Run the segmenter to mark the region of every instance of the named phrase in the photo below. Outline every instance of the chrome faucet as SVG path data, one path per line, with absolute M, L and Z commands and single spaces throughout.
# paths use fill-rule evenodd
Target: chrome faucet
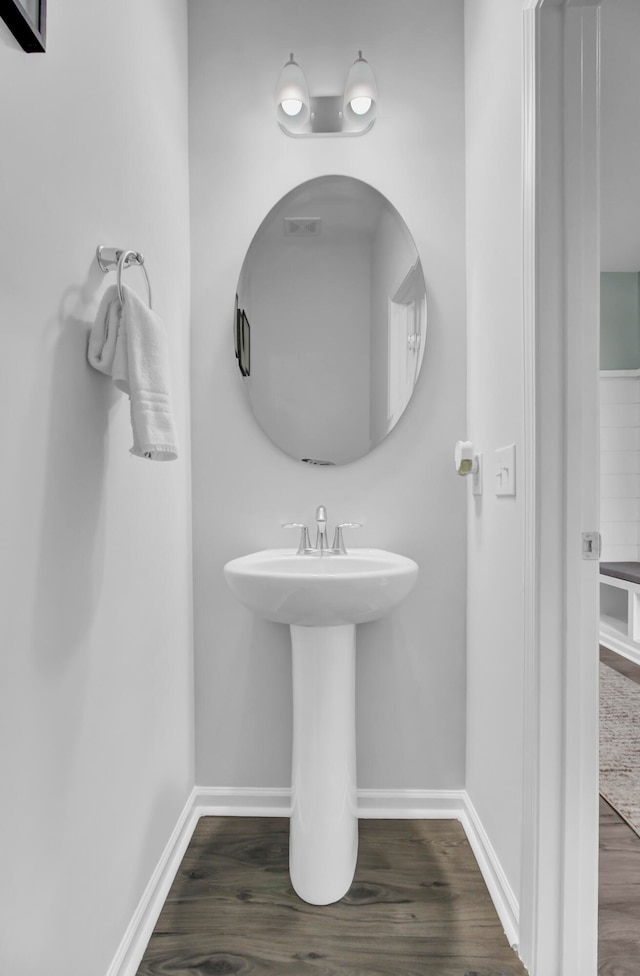
M 354 522 L 347 522 L 337 525 L 335 529 L 333 543 L 330 552 L 337 554 L 347 555 L 347 551 L 344 543 L 342 530 L 345 528 L 358 528 L 362 526 L 362 523 Z
M 322 552 L 328 549 L 327 538 L 327 515 L 325 506 L 320 505 L 316 510 L 315 519 L 316 517 L 316 533 L 315 550 Z
M 307 525 L 302 523 L 283 523 L 282 528 L 296 528 L 301 530 L 299 543 L 297 551 L 297 555 L 321 555 L 325 554 L 336 555 L 346 555 L 347 551 L 344 542 L 342 529 L 347 528 L 360 528 L 363 523 L 351 522 L 342 523 L 336 526 L 332 546 L 327 545 L 327 512 L 325 506 L 319 505 L 316 511 L 316 536 L 315 545 L 312 549 L 310 544 L 309 533 Z
M 282 528 L 296 528 L 301 530 L 299 543 L 297 551 L 297 555 L 305 554 L 311 552 L 310 541 L 309 539 L 308 528 L 306 524 L 290 522 L 292 523 L 282 523 Z

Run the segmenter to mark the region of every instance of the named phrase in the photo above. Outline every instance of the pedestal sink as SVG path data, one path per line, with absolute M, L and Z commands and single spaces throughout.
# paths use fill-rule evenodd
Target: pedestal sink
M 406 557 L 379 549 L 351 549 L 348 554 L 316 553 L 297 554 L 294 550 L 276 549 L 253 553 L 230 561 L 223 567 L 227 583 L 240 602 L 265 619 L 290 625 L 292 647 L 293 703 L 292 801 L 290 835 L 290 877 L 297 894 L 307 902 L 320 905 L 337 901 L 349 890 L 354 874 L 358 847 L 355 722 L 355 625 L 377 619 L 397 605 L 411 591 L 418 573 L 418 564 Z

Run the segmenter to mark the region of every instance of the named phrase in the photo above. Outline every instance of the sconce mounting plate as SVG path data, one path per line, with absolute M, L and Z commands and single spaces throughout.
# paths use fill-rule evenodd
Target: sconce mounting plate
M 294 138 L 305 138 L 313 136 L 356 136 L 363 135 L 371 129 L 376 117 L 350 122 L 345 118 L 343 110 L 343 95 L 330 96 L 311 96 L 309 100 L 310 114 L 309 120 L 299 130 L 295 130 L 295 122 L 293 118 L 289 128 L 279 122 L 280 128 L 288 135 Z

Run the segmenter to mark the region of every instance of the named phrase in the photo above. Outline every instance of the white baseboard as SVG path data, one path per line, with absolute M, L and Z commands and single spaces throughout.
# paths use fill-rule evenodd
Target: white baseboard
M 640 667 L 640 648 L 633 647 L 624 637 L 616 637 L 607 631 L 601 630 L 599 639 L 601 644 L 605 647 L 615 652 Z
M 519 904 L 505 874 L 499 859 L 470 798 L 465 791 L 465 809 L 460 819 L 490 895 L 510 945 L 517 950 L 519 943 Z
M 460 819 L 464 809 L 465 795 L 463 790 L 450 791 L 430 790 L 370 790 L 362 789 L 357 792 L 359 818 L 382 819 Z
M 459 819 L 464 807 L 464 791 L 410 790 L 362 790 L 357 793 L 358 818 L 403 819 Z M 200 816 L 280 816 L 289 817 L 291 812 L 291 793 L 289 788 L 269 789 L 197 787 L 195 804 Z
M 627 379 L 640 377 L 640 369 L 610 370 L 606 370 L 600 369 L 600 379 L 619 378 L 625 378 Z
M 181 862 L 195 829 L 199 816 L 195 809 L 195 802 L 198 790 L 194 788 L 189 797 L 136 909 L 118 949 L 107 972 L 107 976 L 135 976 L 136 972 Z
M 149 882 L 108 971 L 106 976 L 135 976 L 141 960 L 170 888 L 200 817 L 205 816 L 290 816 L 290 789 L 194 787 Z M 461 822 L 510 944 L 516 948 L 518 941 L 518 904 L 494 850 L 471 801 L 464 790 L 445 791 L 433 790 L 358 790 L 358 817 L 374 819 L 456 819 Z
M 199 816 L 258 816 L 289 817 L 291 812 L 291 790 L 287 788 L 253 788 L 195 787 L 196 796 L 195 804 Z

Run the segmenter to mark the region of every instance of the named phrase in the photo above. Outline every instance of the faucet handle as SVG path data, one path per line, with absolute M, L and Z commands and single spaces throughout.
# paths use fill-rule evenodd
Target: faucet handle
M 298 523 L 283 523 L 280 527 L 287 528 L 296 528 L 301 530 L 299 544 L 297 554 L 301 554 L 311 548 L 310 543 L 307 524 Z
M 342 530 L 345 528 L 358 528 L 362 527 L 362 523 L 354 522 L 345 522 L 347 523 L 342 523 L 336 526 L 334 536 L 332 548 L 336 553 L 345 554 L 347 553 L 343 538 Z

